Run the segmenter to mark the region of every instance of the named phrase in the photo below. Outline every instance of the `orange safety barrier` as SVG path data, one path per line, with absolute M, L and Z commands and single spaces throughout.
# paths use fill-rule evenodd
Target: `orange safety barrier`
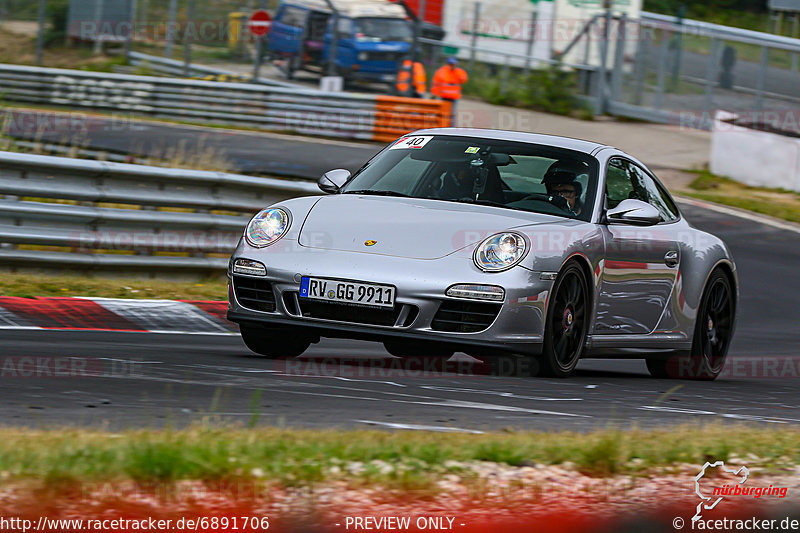
M 405 134 L 419 129 L 450 126 L 451 116 L 450 102 L 442 100 L 430 100 L 415 98 L 391 96 L 376 96 L 375 119 L 373 129 L 373 140 L 384 142 L 392 141 Z

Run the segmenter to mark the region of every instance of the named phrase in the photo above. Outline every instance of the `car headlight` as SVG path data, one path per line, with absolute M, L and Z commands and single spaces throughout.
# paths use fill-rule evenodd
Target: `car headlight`
M 474 255 L 474 261 L 477 267 L 484 271 L 491 272 L 498 272 L 506 270 L 518 264 L 525 256 L 527 249 L 527 245 L 523 236 L 517 233 L 506 232 L 491 236 L 482 242 L 476 249 Z
M 249 223 L 244 233 L 247 243 L 254 247 L 260 248 L 272 244 L 281 238 L 289 228 L 291 220 L 287 211 L 279 208 L 270 208 L 263 210 L 253 217 Z
M 368 58 L 368 54 L 365 52 L 360 52 L 358 55 L 358 60 L 361 61 L 366 61 Z

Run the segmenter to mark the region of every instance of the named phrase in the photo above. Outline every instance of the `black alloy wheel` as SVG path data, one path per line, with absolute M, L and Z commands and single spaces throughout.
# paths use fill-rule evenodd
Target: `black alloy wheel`
M 587 333 L 589 304 L 588 285 L 585 275 L 577 263 L 572 262 L 563 269 L 553 285 L 546 323 L 542 356 L 540 362 L 540 374 L 554 377 L 567 377 L 572 374 L 583 353 Z

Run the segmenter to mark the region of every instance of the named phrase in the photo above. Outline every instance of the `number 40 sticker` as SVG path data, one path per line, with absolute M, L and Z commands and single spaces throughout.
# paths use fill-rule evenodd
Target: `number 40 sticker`
M 418 136 L 416 137 L 409 137 L 401 139 L 393 145 L 390 149 L 419 149 L 425 146 L 433 137 L 431 136 Z

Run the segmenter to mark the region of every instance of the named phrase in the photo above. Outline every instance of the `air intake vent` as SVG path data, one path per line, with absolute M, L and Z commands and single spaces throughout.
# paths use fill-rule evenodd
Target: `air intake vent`
M 236 297 L 238 301 L 242 306 L 253 310 L 267 312 L 274 312 L 276 309 L 275 296 L 271 284 L 268 280 L 239 276 L 233 276 L 233 284 Z
M 471 333 L 482 331 L 488 328 L 496 318 L 503 304 L 493 303 L 458 301 L 443 301 L 432 322 L 432 329 L 440 331 Z

